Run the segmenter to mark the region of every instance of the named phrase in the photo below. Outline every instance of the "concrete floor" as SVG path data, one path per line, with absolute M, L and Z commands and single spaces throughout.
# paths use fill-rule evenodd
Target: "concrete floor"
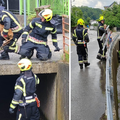
M 36 73 L 55 73 L 56 71 L 56 63 L 61 60 L 62 60 L 63 50 L 63 35 L 61 34 L 57 34 L 58 45 L 61 50 L 58 52 L 54 52 L 55 47 L 53 45 L 52 40 L 50 35 L 48 36 L 48 40 L 47 44 L 48 44 L 52 52 L 52 56 L 51 59 L 50 59 L 46 61 L 41 61 L 36 58 L 36 50 L 34 50 L 34 54 L 32 58 L 31 59 L 32 62 L 34 67 L 33 67 L 34 69 L 32 70 Z M 18 74 L 19 70 L 17 66 L 17 63 L 20 59 L 19 60 L 20 56 L 20 55 L 13 53 L 9 53 L 10 57 L 10 60 L 0 60 L 0 64 L 1 68 L 0 71 L 0 75 L 5 75 L 8 74 L 6 75 L 10 74 L 8 75 L 14 74 Z M 19 45 L 21 45 L 21 38 L 20 38 L 17 43 Z M 69 40 L 66 39 L 66 43 L 69 43 Z M 69 35 L 67 32 L 66 35 L 67 36 L 69 37 Z

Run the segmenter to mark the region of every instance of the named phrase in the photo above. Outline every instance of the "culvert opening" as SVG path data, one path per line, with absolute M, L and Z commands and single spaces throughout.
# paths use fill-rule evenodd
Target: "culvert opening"
M 37 74 L 37 76 L 38 76 L 40 80 L 40 84 L 37 86 L 37 90 L 36 92 L 38 96 L 38 97 L 40 100 L 41 105 L 40 108 L 40 113 L 41 115 L 40 120 L 47 120 L 46 118 L 50 119 L 49 118 L 49 117 L 54 118 L 55 112 L 55 108 L 56 102 L 55 104 L 56 98 L 56 86 L 55 79 L 56 75 L 55 73 L 53 74 Z M 15 113 L 14 114 L 10 114 L 9 112 L 9 108 L 11 101 L 13 97 L 14 91 L 14 87 L 16 80 L 19 76 L 20 75 L 3 75 L 5 76 L 0 76 L 0 120 L 15 120 L 16 118 L 16 110 L 18 109 L 15 109 Z M 51 113 L 51 116 L 48 115 Z

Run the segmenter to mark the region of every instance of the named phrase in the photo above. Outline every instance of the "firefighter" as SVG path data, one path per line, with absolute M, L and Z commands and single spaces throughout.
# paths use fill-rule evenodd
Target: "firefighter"
M 14 111 L 18 104 L 16 119 L 17 120 L 38 120 L 40 119 L 40 115 L 37 104 L 38 100 L 37 102 L 35 98 L 36 96 L 35 92 L 36 90 L 36 85 L 39 84 L 39 79 L 32 71 L 32 64 L 30 60 L 26 58 L 22 59 L 17 63 L 19 64 L 17 64 L 20 69 L 21 73 L 20 72 L 20 77 L 16 80 L 15 89 L 14 95 L 12 101 L 10 105 L 9 112 L 10 114 L 14 113 Z
M 47 36 L 50 34 L 52 34 L 52 39 L 54 47 L 55 45 L 55 50 L 53 51 L 58 51 L 61 49 L 58 47 L 57 40 L 57 35 L 55 25 L 54 26 L 55 21 L 53 21 L 52 16 L 52 10 L 48 9 L 46 9 L 42 10 L 38 15 L 39 15 L 39 18 L 36 18 L 31 21 L 33 22 L 30 22 L 28 26 L 27 25 L 22 35 L 22 46 L 21 46 L 19 54 L 21 55 L 21 58 L 28 57 L 29 59 L 31 58 L 31 54 L 34 49 L 36 49 L 37 52 L 36 55 L 37 58 L 42 61 L 50 59 L 52 54 L 50 50 L 48 45 L 47 44 Z M 32 30 L 31 34 L 30 32 L 29 34 L 30 30 Z M 26 39 L 27 37 L 27 41 Z
M 99 50 L 96 58 L 100 60 L 105 60 L 105 52 L 102 50 L 103 46 L 103 40 L 100 41 L 101 38 L 104 33 L 104 32 L 108 32 L 104 29 L 104 21 L 105 21 L 103 16 L 102 15 L 99 19 L 99 23 L 97 33 L 97 39 L 99 47 Z
M 14 14 L 12 12 L 5 10 L 3 6 L 0 6 L 0 24 L 4 25 L 4 26 L 2 34 L 0 34 L 0 46 L 2 45 L 4 40 L 6 40 L 3 38 L 8 38 L 8 30 L 11 29 L 13 33 L 13 39 L 10 41 L 11 42 L 4 47 L 4 51 L 1 53 L 0 60 L 6 60 L 10 59 L 9 56 L 8 52 L 16 52 L 17 54 L 18 46 L 16 44 L 17 41 L 21 34 L 22 34 L 23 30 L 18 20 Z
M 85 64 L 85 67 L 89 66 L 90 64 L 88 61 L 88 54 L 87 43 L 89 42 L 88 31 L 88 30 L 83 27 L 85 23 L 83 19 L 80 18 L 77 22 L 77 26 L 75 30 L 74 29 L 73 37 L 72 38 L 77 47 L 77 51 L 78 59 L 80 67 L 80 69 L 83 69 L 83 64 Z

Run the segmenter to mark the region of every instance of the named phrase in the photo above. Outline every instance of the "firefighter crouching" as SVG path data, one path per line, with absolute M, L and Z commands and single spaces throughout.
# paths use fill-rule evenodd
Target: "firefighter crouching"
M 31 21 L 33 22 L 30 22 L 28 26 L 27 25 L 22 35 L 22 46 L 21 46 L 19 54 L 21 55 L 21 59 L 22 58 L 26 57 L 30 59 L 32 57 L 33 51 L 35 48 L 37 52 L 36 55 L 36 56 L 39 60 L 43 60 L 42 61 L 50 59 L 52 54 L 50 50 L 48 45 L 47 44 L 47 36 L 50 34 L 52 34 L 52 38 L 53 44 L 54 45 L 56 49 L 53 51 L 58 51 L 60 50 L 57 43 L 57 37 L 55 25 L 54 26 L 55 21 L 53 21 L 52 16 L 52 10 L 48 9 L 45 9 L 43 10 L 38 14 L 40 18 L 36 18 Z M 31 34 L 30 32 L 29 34 L 30 30 L 32 30 Z M 27 37 L 27 41 L 26 39 Z
M 107 52 L 102 50 L 103 46 L 103 40 L 100 40 L 102 36 L 104 33 L 104 32 L 108 32 L 104 29 L 104 21 L 105 21 L 103 16 L 102 15 L 99 19 L 99 23 L 97 33 L 97 39 L 99 47 L 99 50 L 96 58 L 100 60 L 105 60 L 106 59 L 105 54 Z
M 74 29 L 73 37 L 72 38 L 77 47 L 77 51 L 78 59 L 80 67 L 80 69 L 83 69 L 83 64 L 85 64 L 85 68 L 86 67 L 90 65 L 90 63 L 88 63 L 88 53 L 87 44 L 89 41 L 88 33 L 87 32 L 88 30 L 84 28 L 83 29 L 84 21 L 83 19 L 79 19 L 77 22 L 77 26 L 75 30 Z
M 17 64 L 20 69 L 21 73 L 20 72 L 20 77 L 16 80 L 15 89 L 14 95 L 12 101 L 10 105 L 9 112 L 10 114 L 14 113 L 14 111 L 18 104 L 18 106 L 16 118 L 16 120 L 39 120 L 40 118 L 40 114 L 37 106 L 36 95 L 35 93 L 36 89 L 36 85 L 39 84 L 39 78 L 33 73 L 31 69 L 32 69 L 32 64 L 30 60 L 26 58 L 22 59 L 17 63 L 19 64 Z
M 4 51 L 1 53 L 0 60 L 6 60 L 10 59 L 9 56 L 8 52 L 16 52 L 17 54 L 18 50 L 18 46 L 16 44 L 17 41 L 21 34 L 22 34 L 23 30 L 18 20 L 14 14 L 12 12 L 5 10 L 3 6 L 0 6 L 0 24 L 4 25 L 4 26 L 2 34 L 0 34 L 0 46 L 2 46 L 4 40 L 6 40 L 3 38 L 8 38 L 8 33 L 9 29 L 11 29 L 13 33 L 13 38 L 10 42 L 10 43 L 5 46 L 4 47 Z

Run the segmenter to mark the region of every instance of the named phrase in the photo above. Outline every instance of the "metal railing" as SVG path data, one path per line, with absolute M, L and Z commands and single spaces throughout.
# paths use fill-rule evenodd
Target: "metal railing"
M 69 44 L 67 44 L 65 40 L 68 39 L 69 41 L 69 37 L 66 36 L 65 33 L 66 32 L 70 33 L 69 32 L 69 30 L 65 28 L 65 25 L 68 25 L 69 27 L 69 23 L 65 22 L 65 18 L 69 18 L 70 17 L 66 15 L 62 15 L 62 25 L 63 39 L 63 60 L 65 60 L 65 54 L 68 54 L 69 56 Z M 66 49 L 66 45 L 68 48 L 68 52 Z
M 111 76 L 112 72 L 111 68 L 112 60 L 111 61 L 112 57 L 113 52 L 112 54 L 113 49 L 118 37 L 120 36 L 118 35 L 117 35 L 113 38 L 113 42 L 111 44 L 109 49 L 108 50 L 107 56 L 106 67 L 106 101 L 107 109 L 106 107 L 107 111 L 107 120 L 113 120 L 113 113 L 112 109 L 113 109 L 112 105 L 113 101 L 113 86 L 110 84 L 112 80 Z

